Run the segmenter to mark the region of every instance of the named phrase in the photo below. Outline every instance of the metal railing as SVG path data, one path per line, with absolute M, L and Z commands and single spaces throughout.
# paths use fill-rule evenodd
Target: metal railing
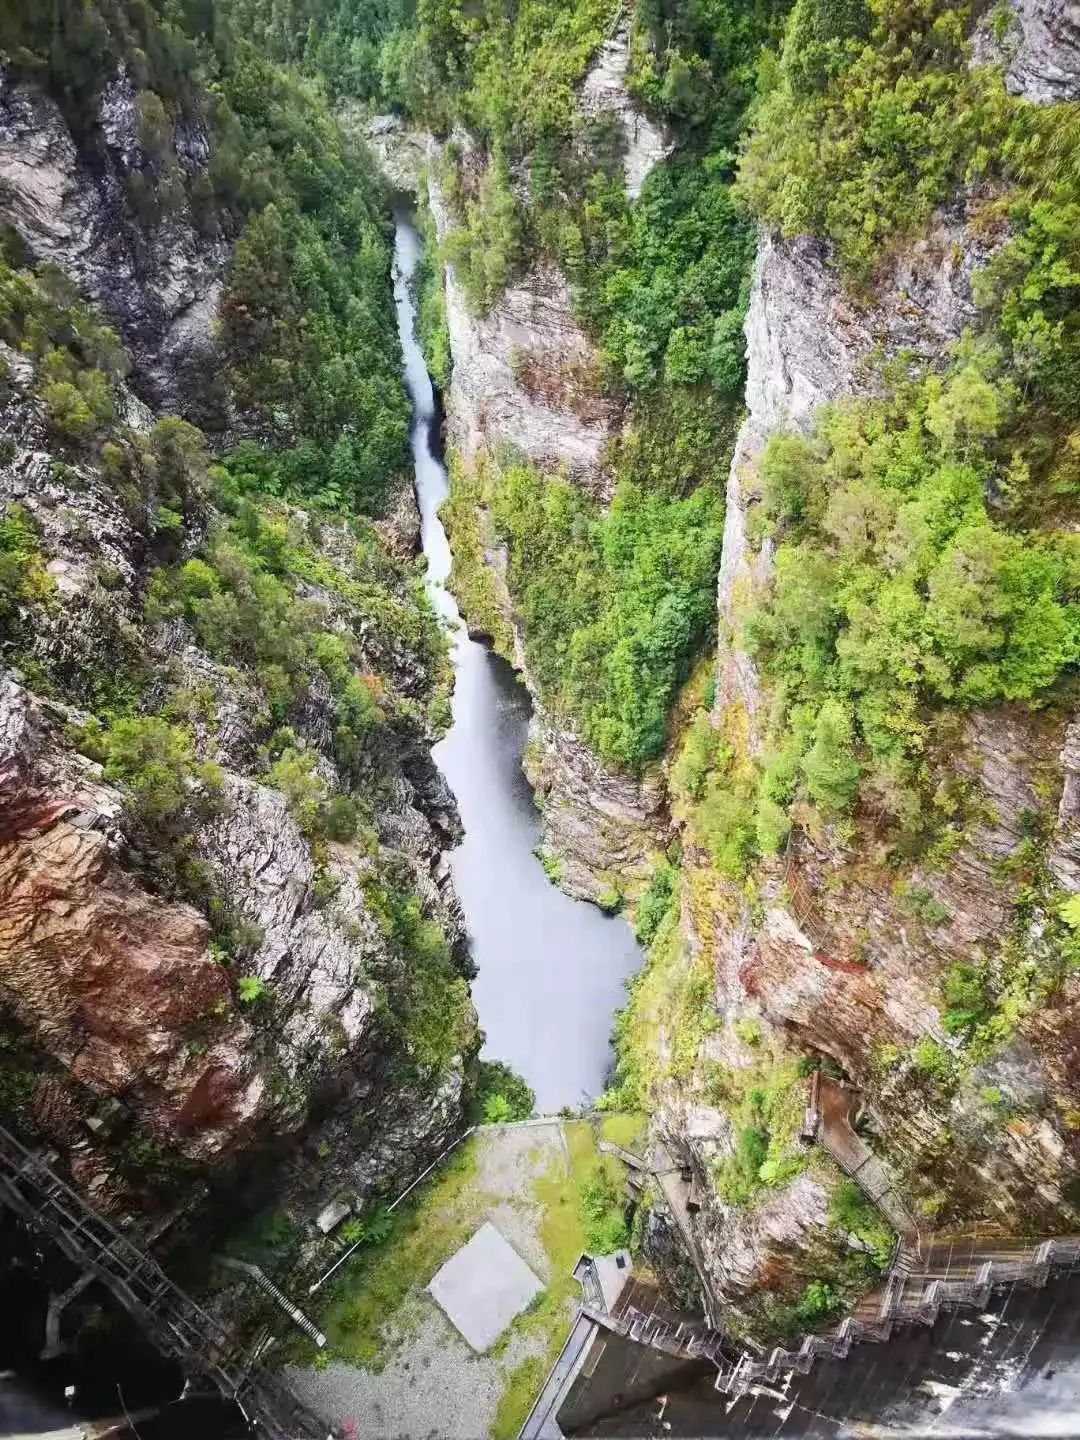
M 818 1357 L 845 1358 L 856 1341 L 886 1342 L 897 1323 L 935 1324 L 943 1307 L 985 1306 L 995 1285 L 1024 1283 L 1040 1287 L 1045 1285 L 1053 1268 L 1080 1263 L 1080 1238 L 1070 1237 L 1039 1242 L 1025 1258 L 986 1259 L 971 1277 L 962 1279 L 936 1278 L 926 1280 L 913 1296 L 907 1293 L 910 1285 L 920 1286 L 920 1280 L 909 1273 L 916 1262 L 915 1253 L 902 1246 L 890 1272 L 878 1314 L 874 1319 L 846 1318 L 832 1335 L 807 1336 L 796 1350 L 776 1346 L 767 1359 L 758 1361 L 745 1353 L 729 1371 L 719 1370 L 714 1388 L 739 1397 L 756 1381 L 776 1382 L 790 1372 L 807 1373 Z
M 669 1319 L 653 1314 L 648 1314 L 630 1306 L 616 1315 L 589 1305 L 583 1305 L 582 1312 L 603 1328 L 674 1357 L 686 1359 L 708 1359 L 720 1369 L 722 1365 L 723 1345 L 722 1333 L 698 1322 Z
M 91 1272 L 141 1324 L 158 1349 L 184 1366 L 209 1377 L 226 1397 L 234 1400 L 263 1434 L 275 1440 L 324 1440 L 328 1428 L 301 1405 L 289 1389 L 264 1369 L 235 1360 L 231 1333 L 219 1318 L 208 1312 L 171 1281 L 157 1263 L 91 1207 L 53 1171 L 42 1157 L 32 1152 L 0 1126 L 0 1200 L 36 1230 L 45 1233 L 81 1272 Z
M 269 1296 L 305 1335 L 320 1349 L 326 1346 L 327 1338 L 318 1328 L 258 1265 L 226 1255 L 219 1255 L 214 1258 L 217 1264 L 247 1274 L 259 1289 Z

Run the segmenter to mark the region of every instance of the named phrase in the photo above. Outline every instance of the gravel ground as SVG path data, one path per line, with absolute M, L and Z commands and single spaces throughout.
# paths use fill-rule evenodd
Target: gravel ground
M 426 1275 L 408 1296 L 401 1313 L 403 1336 L 379 1374 L 336 1360 L 324 1370 L 290 1369 L 287 1379 L 302 1399 L 334 1425 L 353 1418 L 365 1440 L 478 1440 L 489 1433 L 508 1375 L 528 1356 L 544 1353 L 544 1335 L 512 1336 L 504 1348 L 483 1356 L 476 1355 L 423 1288 L 432 1277 Z M 554 1158 L 566 1155 L 561 1125 L 557 1122 L 480 1133 L 476 1190 L 489 1198 L 476 1223 L 489 1218 L 542 1280 L 550 1280 L 550 1264 L 540 1239 L 541 1210 L 532 1199 L 533 1181 L 548 1172 Z
M 336 1361 L 323 1371 L 291 1369 L 287 1378 L 299 1396 L 334 1425 L 352 1417 L 365 1440 L 477 1440 L 489 1432 L 509 1370 L 530 1354 L 542 1352 L 543 1336 L 532 1336 L 523 1342 L 515 1336 L 500 1356 L 477 1356 L 432 1302 L 428 1300 L 428 1312 L 420 1326 L 379 1374 Z

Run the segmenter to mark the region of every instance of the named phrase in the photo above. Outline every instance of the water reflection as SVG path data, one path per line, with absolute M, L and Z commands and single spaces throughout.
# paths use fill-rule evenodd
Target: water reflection
M 626 922 L 568 898 L 550 884 L 533 852 L 540 835 L 539 819 L 521 765 L 529 715 L 529 696 L 506 663 L 468 636 L 446 583 L 450 568 L 450 550 L 437 510 L 447 494 L 447 474 L 439 458 L 434 393 L 415 337 L 415 311 L 409 283 L 420 255 L 420 241 L 407 213 L 398 213 L 396 226 L 395 291 L 407 386 L 415 409 L 411 440 L 429 589 L 434 605 L 450 626 L 455 677 L 452 728 L 433 753 L 456 796 L 466 834 L 450 861 L 479 970 L 472 991 L 486 1037 L 484 1056 L 508 1062 L 533 1086 L 541 1111 L 576 1105 L 599 1094 L 611 1056 L 609 1039 L 614 1012 L 624 1001 L 624 981 L 640 965 L 640 955 Z

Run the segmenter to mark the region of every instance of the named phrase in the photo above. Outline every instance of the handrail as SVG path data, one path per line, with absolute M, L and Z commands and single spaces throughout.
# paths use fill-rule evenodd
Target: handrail
M 1080 1258 L 1080 1238 L 1052 1238 L 1038 1243 L 1027 1259 L 985 1261 L 972 1279 L 935 1278 L 928 1281 L 917 1296 L 907 1299 L 904 1293 L 910 1279 L 905 1263 L 912 1254 L 903 1246 L 894 1263 L 897 1274 L 889 1273 L 878 1317 L 870 1322 L 849 1315 L 832 1335 L 807 1335 L 796 1351 L 776 1346 L 766 1360 L 756 1361 L 746 1353 L 728 1372 L 719 1371 L 714 1388 L 736 1396 L 744 1394 L 755 1380 L 777 1381 L 784 1372 L 807 1373 L 818 1356 L 845 1358 L 854 1342 L 862 1340 L 880 1343 L 889 1340 L 896 1322 L 935 1324 L 942 1308 L 969 1305 L 983 1306 L 996 1285 L 1024 1281 L 1041 1287 L 1046 1284 L 1053 1265 L 1074 1265 Z
M 109 1220 L 99 1214 L 40 1158 L 0 1125 L 0 1200 L 35 1228 L 46 1233 L 80 1272 L 92 1272 L 127 1310 L 143 1324 L 163 1353 L 210 1377 L 221 1392 L 258 1421 L 269 1440 L 324 1440 L 328 1428 L 304 1407 L 291 1391 L 261 1366 L 234 1360 L 232 1334 L 219 1318 L 203 1308 L 172 1281 L 154 1259 L 127 1239 Z
M 219 1255 L 214 1258 L 220 1265 L 248 1274 L 260 1289 L 273 1298 L 280 1308 L 286 1312 L 298 1327 L 304 1333 L 320 1348 L 325 1348 L 328 1339 L 309 1318 L 305 1315 L 258 1265 L 229 1256 Z

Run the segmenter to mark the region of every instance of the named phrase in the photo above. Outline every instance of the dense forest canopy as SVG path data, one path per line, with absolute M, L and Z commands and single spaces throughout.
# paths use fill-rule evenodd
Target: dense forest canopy
M 95 129 L 101 95 L 122 62 L 135 90 L 136 122 L 144 161 L 128 178 L 126 202 L 137 222 L 155 228 L 187 206 L 208 238 L 221 235 L 234 246 L 220 312 L 227 364 L 226 391 L 273 456 L 258 467 L 261 487 L 372 513 L 407 463 L 407 417 L 389 282 L 390 230 L 379 180 L 366 153 L 346 141 L 320 88 L 269 59 L 225 5 L 192 4 L 167 7 L 164 15 L 137 0 L 105 0 L 76 4 L 7 10 L 0 24 L 0 44 L 16 74 L 40 80 L 59 98 L 70 123 L 91 149 L 101 141 Z M 206 128 L 210 153 L 205 167 L 181 164 L 173 145 L 177 127 Z

